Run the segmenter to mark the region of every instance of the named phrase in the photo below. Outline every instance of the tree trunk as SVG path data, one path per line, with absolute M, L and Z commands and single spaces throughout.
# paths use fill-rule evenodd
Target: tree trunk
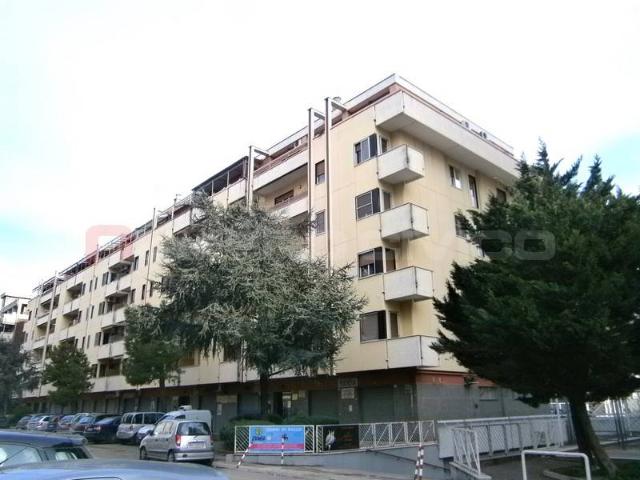
M 613 477 L 618 469 L 615 466 L 600 443 L 593 429 L 586 407 L 584 399 L 569 399 L 572 418 L 579 450 L 584 453 L 597 463 L 600 467 L 606 471 L 609 477 Z
M 269 412 L 269 375 L 261 373 L 259 382 L 260 392 L 260 409 L 262 417 L 266 417 Z
M 159 398 L 159 411 L 163 412 L 166 411 L 165 408 L 165 398 L 164 394 L 165 386 L 165 380 L 164 378 L 160 378 L 159 380 L 158 378 L 159 384 L 160 393 Z

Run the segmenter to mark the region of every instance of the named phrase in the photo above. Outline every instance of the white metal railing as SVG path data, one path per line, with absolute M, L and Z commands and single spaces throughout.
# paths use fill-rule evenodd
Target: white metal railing
M 320 425 L 316 426 L 316 441 L 317 451 L 321 452 L 325 451 L 325 440 L 329 432 L 341 427 L 358 426 L 358 449 L 372 449 L 383 448 L 406 445 L 412 445 L 432 443 L 436 443 L 436 437 L 435 422 L 431 420 L 428 421 L 387 422 L 375 423 L 327 425 Z
M 501 417 L 493 418 L 469 419 L 438 421 L 439 454 L 440 458 L 449 458 L 454 456 L 454 446 L 451 432 L 453 428 L 464 428 L 474 430 L 478 435 L 479 454 L 495 455 L 499 453 L 505 454 L 512 452 L 519 452 L 525 449 L 556 446 L 563 446 L 568 440 L 567 418 L 551 415 L 539 415 L 537 416 Z
M 582 458 L 584 462 L 586 476 L 586 480 L 591 480 L 591 471 L 589 459 L 586 454 L 577 452 L 564 452 L 544 450 L 524 450 L 521 452 L 522 474 L 523 480 L 528 480 L 526 464 L 526 455 L 550 456 L 570 458 Z
M 454 453 L 452 464 L 459 469 L 469 473 L 474 476 L 478 476 L 482 474 L 480 464 L 480 457 L 478 445 L 478 436 L 477 432 L 471 429 L 463 428 L 452 428 L 452 434 Z

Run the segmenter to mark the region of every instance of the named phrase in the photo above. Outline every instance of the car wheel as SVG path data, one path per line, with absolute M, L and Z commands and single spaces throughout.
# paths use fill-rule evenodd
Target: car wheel
M 167 456 L 167 461 L 170 462 L 176 462 L 176 460 L 174 452 L 170 451 Z
M 139 459 L 142 460 L 148 460 L 149 458 L 145 447 L 141 447 L 139 451 Z

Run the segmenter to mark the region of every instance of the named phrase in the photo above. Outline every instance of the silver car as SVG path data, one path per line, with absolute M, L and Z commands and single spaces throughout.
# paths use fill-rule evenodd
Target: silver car
M 141 428 L 146 427 L 153 427 L 162 417 L 165 413 L 157 412 L 130 412 L 123 415 L 116 434 L 118 440 L 122 442 L 137 442 L 136 435 Z
M 31 418 L 27 424 L 27 430 L 31 430 L 44 431 L 46 430 L 49 422 L 53 417 L 49 415 L 39 415 Z
M 151 434 L 143 439 L 139 448 L 140 459 L 145 460 L 151 458 L 165 460 L 170 462 L 196 461 L 211 464 L 214 458 L 210 427 L 204 422 L 188 420 L 164 420 L 157 424 Z

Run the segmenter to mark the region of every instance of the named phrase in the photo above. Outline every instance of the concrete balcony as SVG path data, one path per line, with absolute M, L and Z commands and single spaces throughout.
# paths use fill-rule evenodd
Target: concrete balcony
M 304 149 L 281 161 L 277 160 L 255 171 L 254 176 L 254 190 L 257 190 L 281 178 L 286 175 L 299 169 L 306 165 L 308 160 L 308 154 L 306 149 Z
M 102 329 L 107 328 L 111 326 L 124 323 L 126 319 L 125 316 L 125 307 L 114 310 L 114 311 L 104 314 L 100 320 Z
M 363 359 L 353 366 L 357 370 L 376 370 L 396 368 L 423 367 L 431 368 L 439 366 L 439 358 L 437 353 L 433 350 L 432 345 L 438 339 L 431 337 L 417 335 L 415 336 L 403 337 L 364 342 L 360 344 L 358 357 Z
M 125 377 L 122 375 L 112 375 L 93 379 L 93 392 L 111 391 L 131 389 L 133 387 L 127 383 Z
M 407 203 L 381 213 L 381 235 L 382 239 L 390 241 L 411 240 L 429 235 L 429 230 L 427 210 L 414 204 Z
M 221 205 L 226 206 L 245 197 L 246 193 L 246 179 L 241 179 L 224 189 L 214 194 L 212 198 L 213 202 Z
M 378 176 L 379 180 L 392 184 L 409 182 L 423 177 L 425 173 L 425 162 L 422 153 L 415 149 L 406 145 L 400 145 L 378 156 L 377 160 L 378 164 Z
M 231 383 L 236 382 L 241 380 L 240 370 L 238 362 L 220 362 L 219 367 L 219 383 Z
M 433 276 L 432 271 L 417 267 L 412 266 L 384 274 L 383 280 L 385 301 L 419 301 L 428 299 L 433 297 Z
M 105 289 L 105 298 L 122 296 L 126 296 L 131 289 L 131 276 L 132 275 L 128 274 L 108 284 Z
M 446 111 L 440 106 L 422 101 L 406 92 L 399 91 L 375 105 L 375 120 L 378 127 L 389 132 L 402 131 L 442 151 L 446 156 L 461 162 L 474 170 L 481 170 L 486 176 L 496 178 L 504 184 L 511 184 L 517 177 L 516 161 L 509 146 L 453 111 Z
M 42 336 L 35 338 L 32 343 L 32 350 L 40 349 L 44 347 L 46 338 L 45 336 Z
M 308 210 L 308 196 L 306 191 L 304 193 L 293 197 L 275 206 L 271 210 L 272 213 L 289 218 L 292 218 L 298 215 L 306 213 Z
M 42 295 L 41 296 L 39 302 L 40 300 L 40 304 L 43 304 L 48 302 L 52 299 L 52 295 L 53 291 L 51 289 L 50 291 Z
M 124 355 L 125 351 L 125 344 L 124 340 L 118 340 L 111 343 L 101 345 L 98 350 L 97 358 L 101 360 L 113 357 L 118 357 Z
M 110 255 L 108 259 L 108 269 L 117 269 L 126 267 L 132 264 L 134 256 L 131 246 L 129 246 L 121 249 Z
M 62 315 L 72 315 L 78 312 L 79 310 L 80 300 L 81 299 L 77 298 L 63 305 L 62 310 Z
M 47 313 L 42 313 L 36 320 L 36 326 L 41 326 L 47 323 L 48 320 L 50 315 L 50 312 L 45 312 Z
M 191 225 L 192 221 L 191 210 L 185 212 L 174 218 L 173 229 L 174 233 L 180 232 Z

